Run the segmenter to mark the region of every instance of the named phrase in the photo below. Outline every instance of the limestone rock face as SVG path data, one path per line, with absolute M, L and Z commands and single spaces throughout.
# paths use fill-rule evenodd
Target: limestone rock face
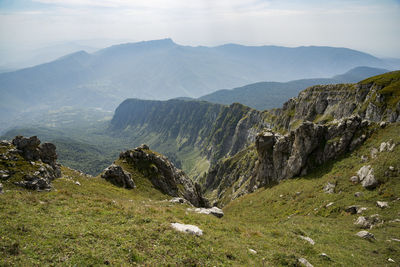
M 119 166 L 112 164 L 112 165 L 105 169 L 103 175 L 102 173 L 101 177 L 115 185 L 121 187 L 129 189 L 132 189 L 136 187 L 133 180 L 132 179 L 131 174 L 125 171 Z
M 286 179 L 307 174 L 313 168 L 352 150 L 366 139 L 366 134 L 359 134 L 368 126 L 368 122 L 364 121 L 358 116 L 353 116 L 330 124 L 322 125 L 315 124 L 311 122 L 304 122 L 295 130 L 286 135 L 275 133 L 269 130 L 261 133 L 256 137 L 256 148 L 258 155 L 258 164 L 256 177 L 252 179 L 250 185 L 253 190 L 261 186 L 278 182 L 283 179 Z
M 120 154 L 120 159 L 124 160 L 146 176 L 151 181 L 154 186 L 164 193 L 174 197 L 183 197 L 196 207 L 209 207 L 209 203 L 202 195 L 202 191 L 200 185 L 194 182 L 181 170 L 175 167 L 173 163 L 169 161 L 167 157 L 151 151 L 145 144 L 132 150 L 129 150 Z

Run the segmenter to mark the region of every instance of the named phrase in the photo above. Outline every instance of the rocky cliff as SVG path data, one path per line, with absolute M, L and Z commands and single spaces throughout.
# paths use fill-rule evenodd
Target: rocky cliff
M 396 122 L 400 121 L 400 94 L 399 90 L 400 86 L 400 71 L 395 71 L 366 79 L 356 84 L 319 85 L 308 88 L 300 93 L 297 98 L 293 98 L 286 102 L 281 109 L 277 109 L 267 112 L 276 129 L 293 129 L 297 127 L 304 121 L 310 121 L 321 124 L 353 115 L 357 115 L 364 119 L 376 122 L 383 121 Z
M 153 101 L 133 99 L 127 99 L 117 108 L 111 123 L 111 129 L 114 134 L 128 136 L 135 142 L 139 141 L 148 143 L 158 151 L 170 154 L 174 158 L 176 154 L 179 161 L 179 152 L 187 148 L 199 150 L 202 156 L 206 158 L 212 165 L 225 156 L 232 156 L 255 141 L 256 134 L 265 126 L 263 113 L 237 103 L 227 106 L 200 101 L 171 100 L 167 101 Z M 154 135 L 158 138 L 151 139 Z M 165 148 L 167 142 L 169 146 Z

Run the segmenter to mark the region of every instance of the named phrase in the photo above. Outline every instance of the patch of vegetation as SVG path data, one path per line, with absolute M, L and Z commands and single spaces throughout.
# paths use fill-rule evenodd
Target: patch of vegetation
M 67 168 L 62 168 L 63 177 L 52 182 L 56 190 L 47 193 L 27 191 L 4 182 L 4 194 L 0 194 L 0 266 L 63 265 L 103 265 L 119 266 L 134 265 L 223 266 L 294 266 L 302 256 L 315 266 L 382 266 L 389 264 L 387 259 L 391 258 L 396 262 L 400 262 L 400 244 L 391 238 L 398 238 L 400 227 L 399 222 L 390 222 L 398 217 L 400 210 L 400 179 L 398 171 L 385 176 L 389 166 L 400 169 L 400 145 L 396 146 L 393 152 L 382 152 L 374 159 L 362 163 L 360 155 L 369 155 L 372 147 L 378 147 L 381 142 L 391 139 L 396 143 L 400 143 L 399 124 L 391 125 L 374 133 L 365 144 L 352 153 L 318 168 L 307 176 L 284 181 L 274 187 L 262 189 L 234 200 L 224 208 L 225 216 L 221 219 L 211 216 L 193 213 L 185 210 L 190 206 L 163 201 L 170 198 L 155 189 L 145 177 L 119 162 L 127 170 L 131 172 L 137 188 L 132 190 L 118 188 L 98 177 L 89 178 Z M 360 238 L 355 235 L 360 229 L 353 224 L 358 215 L 350 215 L 343 211 L 350 204 L 369 208 L 361 215 L 368 216 L 377 213 L 384 223 L 368 230 L 375 235 L 375 240 L 369 241 Z M 369 191 L 348 181 L 362 165 L 371 165 L 375 170 L 375 175 L 382 183 L 377 189 Z M 177 232 L 169 226 L 173 222 L 198 225 L 205 233 L 199 237 Z M 336 183 L 335 194 L 325 194 L 321 188 L 328 182 Z M 376 207 L 376 200 L 389 202 L 389 208 L 383 209 Z M 308 236 L 315 241 L 315 246 L 302 239 L 298 235 Z M 331 258 L 330 262 L 319 256 L 323 252 Z M 355 197 L 354 192 L 362 192 L 361 197 Z M 250 253 L 249 249 L 256 250 L 257 254 Z

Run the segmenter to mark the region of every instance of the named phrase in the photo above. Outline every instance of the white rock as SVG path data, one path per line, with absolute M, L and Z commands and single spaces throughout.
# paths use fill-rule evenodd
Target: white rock
M 376 158 L 378 153 L 379 153 L 378 149 L 374 148 L 372 148 L 370 154 L 372 159 L 373 157 L 373 159 Z
M 357 225 L 362 228 L 366 229 L 371 227 L 371 225 L 368 221 L 364 216 L 362 216 L 358 217 L 358 218 L 354 224 Z
M 302 236 L 300 235 L 299 237 L 304 240 L 308 242 L 312 245 L 315 245 L 315 241 L 309 237 Z
M 331 260 L 329 256 L 325 253 L 321 253 L 319 256 L 328 260 Z
M 334 203 L 335 202 L 332 202 L 328 203 L 325 207 L 327 208 L 333 205 Z
M 257 251 L 256 251 L 252 249 L 248 249 L 251 254 L 257 254 Z
M 3 186 L 0 182 L 0 194 L 4 193 L 3 192 Z
M 359 197 L 363 195 L 362 194 L 361 192 L 355 192 L 354 195 L 355 197 Z
M 368 232 L 369 231 L 361 231 L 356 234 L 356 235 L 362 238 L 367 239 L 374 239 L 374 235 L 373 234 Z
M 359 181 L 359 177 L 357 176 L 353 176 L 350 178 L 350 182 L 354 184 L 357 184 Z
M 313 265 L 304 258 L 300 258 L 298 259 L 299 263 L 300 263 L 304 266 L 309 267 L 313 267 Z
M 358 170 L 357 174 L 361 182 L 363 187 L 369 189 L 375 188 L 378 184 L 378 182 L 375 178 L 374 173 L 374 169 L 369 165 L 365 165 Z
M 388 208 L 389 206 L 388 207 L 388 202 L 381 201 L 377 201 L 376 204 L 378 207 L 383 209 L 384 208 Z
M 400 242 L 400 239 L 392 238 L 391 239 L 391 240 L 396 242 Z
M 224 215 L 223 211 L 219 208 L 217 207 L 213 207 L 211 208 L 196 208 L 192 209 L 190 208 L 186 209 L 189 211 L 193 211 L 200 214 L 205 214 L 209 215 L 211 214 L 219 218 L 223 217 Z
M 368 209 L 366 207 L 362 207 L 357 210 L 357 214 L 360 214 L 366 210 Z
M 390 258 L 386 259 L 390 262 L 394 263 L 396 262 L 392 259 Z
M 78 181 L 75 181 L 75 184 L 79 186 L 82 184 Z
M 177 223 L 171 223 L 172 228 L 173 228 L 178 231 L 195 235 L 200 236 L 203 234 L 203 231 L 198 227 L 194 225 L 185 224 Z
M 392 171 L 396 170 L 395 169 L 393 166 L 389 166 L 389 170 Z

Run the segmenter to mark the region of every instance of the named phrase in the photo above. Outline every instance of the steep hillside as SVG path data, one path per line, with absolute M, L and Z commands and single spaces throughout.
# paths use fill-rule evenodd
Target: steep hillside
M 1 120 L 12 120 L 10 116 L 65 106 L 113 109 L 126 98 L 161 99 L 169 99 L 175 97 L 198 97 L 222 88 L 231 88 L 255 82 L 268 80 L 281 81 L 313 77 L 329 77 L 358 66 L 385 67 L 384 61 L 362 52 L 342 48 L 320 47 L 303 47 L 293 48 L 266 46 L 254 47 L 235 45 L 227 45 L 215 47 L 194 47 L 178 45 L 170 39 L 115 45 L 92 54 L 82 51 L 74 53 L 48 63 L 12 72 L 0 73 L 0 115 L 7 114 L 9 116 L 0 116 Z
M 299 92 L 313 85 L 318 85 L 344 83 L 355 83 L 372 76 L 388 72 L 388 70 L 368 67 L 356 67 L 343 74 L 334 76 L 333 78 L 308 79 L 296 80 L 284 83 L 274 82 L 263 82 L 247 85 L 239 88 L 219 90 L 210 94 L 201 97 L 198 99 L 215 103 L 226 104 L 228 105 L 237 102 L 259 110 L 264 110 L 281 107 L 287 100 L 298 95 Z
M 263 188 L 233 201 L 226 206 L 222 218 L 193 212 L 191 205 L 169 202 L 170 197 L 158 191 L 144 175 L 118 160 L 118 164 L 131 173 L 137 187 L 130 190 L 118 187 L 99 177 L 92 178 L 62 166 L 62 177 L 52 181 L 53 190 L 49 192 L 29 191 L 4 182 L 0 196 L 0 219 L 2 223 L 0 230 L 0 265 L 10 266 L 51 265 L 159 265 L 204 266 L 298 266 L 305 260 L 314 266 L 398 266 L 400 246 L 399 238 L 400 186 L 400 145 L 396 145 L 392 151 L 378 152 L 375 158 L 369 157 L 363 161 L 360 156 L 370 155 L 371 148 L 379 148 L 381 143 L 392 139 L 394 143 L 400 144 L 400 124 L 393 124 L 374 132 L 362 146 L 338 159 L 314 170 L 304 177 L 286 180 L 271 188 Z M 370 165 L 375 170 L 374 174 L 380 183 L 376 189 L 368 190 L 349 180 L 364 165 Z M 199 236 L 178 232 L 170 225 L 175 222 L 198 226 L 203 232 Z M 333 190 L 327 193 L 323 190 L 328 183 L 334 185 Z M 377 201 L 387 202 L 387 208 L 378 208 Z M 365 239 L 356 235 L 362 231 L 370 233 Z
M 265 126 L 260 112 L 239 104 L 234 104 L 227 106 L 198 101 L 171 100 L 167 101 L 151 101 L 132 99 L 128 99 L 117 108 L 111 123 L 111 133 L 118 138 L 127 138 L 135 142 L 148 143 L 157 150 L 163 153 L 167 152 L 171 155 L 175 155 L 183 161 L 183 169 L 194 175 L 199 175 L 208 169 L 209 164 L 213 164 L 223 157 L 229 155 L 233 155 L 253 142 L 258 131 Z M 188 160 L 184 155 L 188 152 L 192 154 Z M 194 165 L 188 161 L 195 161 Z

